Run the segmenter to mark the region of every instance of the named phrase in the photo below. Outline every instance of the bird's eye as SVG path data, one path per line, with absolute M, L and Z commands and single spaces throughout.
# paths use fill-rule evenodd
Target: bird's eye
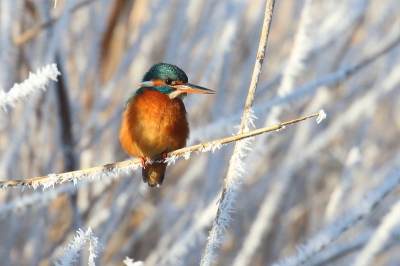
M 169 78 L 168 77 L 165 81 L 165 82 L 167 85 L 171 85 L 172 84 L 172 80 Z

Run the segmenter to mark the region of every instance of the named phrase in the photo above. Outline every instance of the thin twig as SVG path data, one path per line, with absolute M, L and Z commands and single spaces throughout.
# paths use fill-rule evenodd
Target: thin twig
M 253 73 L 249 90 L 245 105 L 243 118 L 241 123 L 240 130 L 242 132 L 246 125 L 246 119 L 245 119 L 248 114 L 249 109 L 251 109 L 253 105 L 254 97 L 262 67 L 265 55 L 270 26 L 272 21 L 272 17 L 275 0 L 268 0 L 266 4 L 266 8 L 264 17 L 264 21 L 260 39 L 260 41 Z
M 219 148 L 223 145 L 265 133 L 282 129 L 286 125 L 293 124 L 319 115 L 319 113 L 315 113 L 301 118 L 281 123 L 255 130 L 249 132 L 228 137 L 195 145 L 170 152 L 167 156 L 177 158 L 182 157 L 189 153 L 196 152 L 205 152 L 212 151 Z M 109 164 L 96 167 L 57 174 L 57 180 L 54 180 L 54 184 L 74 179 L 80 179 L 86 176 L 90 176 L 101 173 L 105 171 L 121 171 L 130 167 L 139 167 L 140 163 L 140 159 L 133 159 Z M 0 181 L 0 188 L 17 187 L 22 187 L 26 186 L 31 187 L 37 187 L 42 183 L 52 178 L 50 175 L 21 180 Z

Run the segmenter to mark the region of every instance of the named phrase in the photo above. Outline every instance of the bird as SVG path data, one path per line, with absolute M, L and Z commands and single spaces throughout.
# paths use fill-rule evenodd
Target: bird
M 129 156 L 139 157 L 141 162 L 143 182 L 148 184 L 151 187 L 160 187 L 163 182 L 167 165 L 164 161 L 167 157 L 169 152 L 185 147 L 189 136 L 189 125 L 186 110 L 182 100 L 188 93 L 207 94 L 214 94 L 215 91 L 189 83 L 186 73 L 180 68 L 174 65 L 166 63 L 159 63 L 152 66 L 144 75 L 137 89 L 130 95 L 125 104 L 125 108 L 122 115 L 122 122 L 119 136 L 122 147 Z

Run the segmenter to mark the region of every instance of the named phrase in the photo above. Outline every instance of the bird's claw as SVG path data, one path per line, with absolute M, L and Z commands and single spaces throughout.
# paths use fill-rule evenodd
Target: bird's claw
M 140 158 L 141 164 L 143 168 L 146 166 L 146 158 L 142 156 Z
M 168 153 L 169 152 L 165 151 L 163 152 L 162 153 L 162 158 L 165 162 L 166 157 L 167 159 L 168 154 Z

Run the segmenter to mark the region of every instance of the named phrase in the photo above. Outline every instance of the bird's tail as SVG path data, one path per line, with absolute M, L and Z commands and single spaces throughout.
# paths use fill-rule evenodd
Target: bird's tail
M 151 164 L 147 164 L 145 168 L 142 168 L 142 172 L 143 182 L 148 183 L 148 185 L 152 187 L 156 186 L 159 187 L 162 185 L 164 178 L 167 165 L 167 163 L 161 163 L 155 162 Z

